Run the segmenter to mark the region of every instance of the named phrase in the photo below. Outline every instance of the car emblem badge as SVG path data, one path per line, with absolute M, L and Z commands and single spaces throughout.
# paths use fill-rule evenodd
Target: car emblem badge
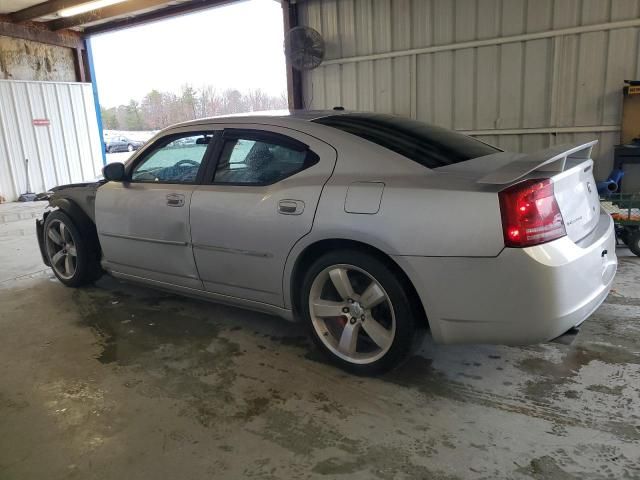
M 589 193 L 593 192 L 592 191 L 591 185 L 590 182 L 587 182 L 587 188 Z

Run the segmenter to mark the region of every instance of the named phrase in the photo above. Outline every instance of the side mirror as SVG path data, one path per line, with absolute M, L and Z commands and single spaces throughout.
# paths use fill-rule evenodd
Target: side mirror
M 114 162 L 107 165 L 103 167 L 102 171 L 104 178 L 108 181 L 114 181 L 118 182 L 123 180 L 125 176 L 124 164 L 119 162 Z

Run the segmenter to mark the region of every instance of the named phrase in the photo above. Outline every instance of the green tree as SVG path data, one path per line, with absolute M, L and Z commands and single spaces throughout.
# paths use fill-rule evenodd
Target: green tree
M 163 128 L 169 125 L 169 118 L 164 101 L 163 94 L 159 91 L 154 89 L 145 96 L 142 101 L 140 107 L 140 113 L 145 128 L 152 129 L 154 130 Z
M 114 107 L 107 109 L 101 106 L 100 105 L 100 110 L 102 121 L 103 127 L 104 129 L 113 130 L 118 129 L 118 124 L 116 116 L 116 108 Z
M 180 100 L 182 108 L 183 114 L 183 120 L 192 120 L 197 117 L 196 112 L 197 103 L 198 103 L 196 90 L 189 84 L 184 84 L 181 89 L 181 95 Z
M 140 110 L 138 102 L 134 100 L 130 100 L 129 104 L 125 108 L 126 113 L 125 120 L 125 126 L 124 124 L 126 130 L 142 130 L 143 128 L 142 116 L 140 114 Z

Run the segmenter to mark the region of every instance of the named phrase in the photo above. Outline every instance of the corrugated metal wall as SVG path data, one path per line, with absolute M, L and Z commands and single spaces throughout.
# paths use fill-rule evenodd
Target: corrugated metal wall
M 320 67 L 303 75 L 303 96 L 306 108 L 330 108 L 339 104 L 347 108 L 400 114 L 466 132 L 508 150 L 532 151 L 554 144 L 599 138 L 600 142 L 596 155 L 596 177 L 605 178 L 611 168 L 613 147 L 619 140 L 623 79 L 640 78 L 640 0 L 307 0 L 299 3 L 301 23 L 317 29 L 327 42 L 327 59 Z
M 87 83 L 67 83 L 0 80 L 0 194 L 8 201 L 16 200 L 20 194 L 26 191 L 25 159 L 28 157 L 32 192 L 42 192 L 56 185 L 90 180 L 99 175 L 102 167 L 101 147 L 91 85 Z M 33 119 L 48 119 L 51 124 L 38 126 L 33 124 Z

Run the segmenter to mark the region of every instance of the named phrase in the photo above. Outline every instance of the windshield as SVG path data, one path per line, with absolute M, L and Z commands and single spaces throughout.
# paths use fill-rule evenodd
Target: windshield
M 497 148 L 466 135 L 450 130 L 417 121 L 391 115 L 354 113 L 352 114 L 334 115 L 315 119 L 314 122 L 333 127 L 362 138 L 400 154 L 428 168 L 432 169 L 465 161 L 470 159 L 501 152 Z

